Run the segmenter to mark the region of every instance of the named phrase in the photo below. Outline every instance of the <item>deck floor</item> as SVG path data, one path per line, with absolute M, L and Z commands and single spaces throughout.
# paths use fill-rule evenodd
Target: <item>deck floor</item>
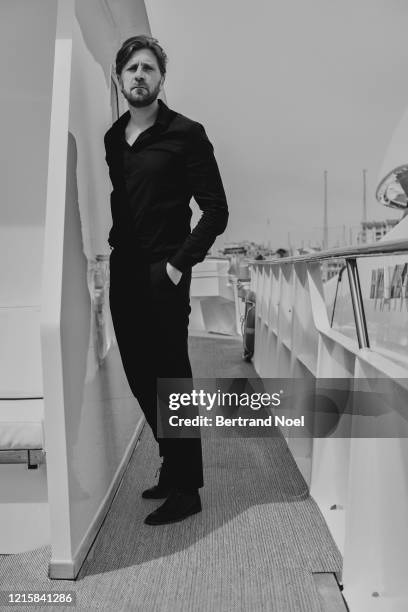
M 46 577 L 50 547 L 2 558 L 0 565 L 0 580 L 3 589 L 12 589 L 74 590 L 77 594 L 77 609 L 138 610 L 146 612 L 187 611 L 273 610 L 277 612 L 325 612 L 313 574 L 338 572 L 341 568 L 341 558 L 318 508 L 308 493 L 307 486 L 282 438 L 203 439 L 205 486 L 201 491 L 203 512 L 177 524 L 157 527 L 144 526 L 143 518 L 159 503 L 140 499 L 141 490 L 152 484 L 159 459 L 153 436 L 145 426 L 115 500 L 76 582 L 51 580 Z M 241 361 L 239 340 L 229 338 L 191 337 L 191 353 L 194 372 L 197 377 L 255 377 L 252 366 Z

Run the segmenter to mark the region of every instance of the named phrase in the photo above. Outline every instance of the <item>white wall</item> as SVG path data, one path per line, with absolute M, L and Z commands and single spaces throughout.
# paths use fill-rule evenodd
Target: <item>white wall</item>
M 103 136 L 111 121 L 110 96 L 110 66 L 113 58 L 108 51 L 115 48 L 120 31 L 101 2 L 92 1 L 85 7 L 80 0 L 58 0 L 58 14 L 51 127 L 45 240 L 42 335 L 49 501 L 50 505 L 52 556 L 49 570 L 52 577 L 73 578 L 77 573 L 105 515 L 130 456 L 143 422 L 141 411 L 127 384 L 117 346 L 113 338 L 109 311 L 108 282 L 94 292 L 95 256 L 109 253 L 107 238 L 111 223 L 109 195 L 111 190 L 105 158 Z M 131 23 L 136 14 L 145 15 L 142 0 L 128 7 Z M 142 20 L 138 26 L 148 32 L 147 22 Z M 103 35 L 98 46 L 96 33 Z
M 0 306 L 38 305 L 40 300 L 43 227 L 45 216 L 48 152 L 56 10 L 54 0 L 3 0 L 0 9 L 0 71 L 3 79 L 0 91 L 0 130 L 2 141 L 0 151 Z
M 0 35 L 0 71 L 2 75 L 2 85 L 0 89 L 0 125 L 2 137 L 0 172 L 1 198 L 0 215 L 0 225 L 40 225 L 44 223 L 49 130 L 56 9 L 54 0 L 3 0 L 1 4 Z
M 42 256 L 46 200 L 47 168 L 56 14 L 56 6 L 53 0 L 4 0 L 0 5 L 0 70 L 2 77 L 0 92 L 0 320 L 0 425 L 3 430 L 3 439 L 7 439 L 11 404 L 17 420 L 22 408 L 18 397 L 41 397 L 43 392 L 40 339 L 40 311 Z M 2 553 L 20 552 L 48 544 L 50 536 L 47 491 L 47 476 L 45 463 L 36 470 L 27 470 L 27 466 L 4 464 L 0 470 L 0 544 Z M 41 424 L 42 412 L 41 401 L 24 402 L 24 407 L 31 415 L 27 420 Z M 1 399 L 11 397 L 17 400 L 10 403 Z
M 2 340 L 0 352 L 0 395 L 42 395 L 39 322 L 38 311 L 40 302 L 43 237 L 43 228 L 45 217 L 48 151 L 56 13 L 55 3 L 51 0 L 5 0 L 0 6 L 0 70 L 3 80 L 0 90 L 0 131 L 1 135 L 0 160 L 0 304 L 1 311 L 0 334 Z

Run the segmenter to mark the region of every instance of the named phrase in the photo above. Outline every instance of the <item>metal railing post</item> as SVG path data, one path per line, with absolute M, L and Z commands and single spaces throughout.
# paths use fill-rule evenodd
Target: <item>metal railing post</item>
M 351 297 L 353 307 L 356 329 L 360 349 L 361 348 L 369 348 L 369 340 L 366 320 L 365 315 L 360 283 L 356 259 L 347 259 L 346 264 L 348 273 Z

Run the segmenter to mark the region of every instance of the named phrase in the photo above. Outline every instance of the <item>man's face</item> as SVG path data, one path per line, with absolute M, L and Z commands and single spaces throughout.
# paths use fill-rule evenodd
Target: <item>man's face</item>
M 133 54 L 125 65 L 119 77 L 119 83 L 123 94 L 130 105 L 137 108 L 147 106 L 156 100 L 164 81 L 164 76 L 161 75 L 157 60 L 153 52 L 149 49 L 140 49 Z

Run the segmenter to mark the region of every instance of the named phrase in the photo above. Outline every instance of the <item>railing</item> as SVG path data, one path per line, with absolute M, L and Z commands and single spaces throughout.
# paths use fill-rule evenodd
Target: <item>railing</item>
M 315 300 L 320 297 L 327 311 L 332 307 L 331 320 L 339 309 L 336 280 L 325 284 L 320 266 L 331 260 L 343 260 L 348 273 L 347 294 L 343 299 L 349 299 L 352 307 L 353 316 L 348 323 L 352 323 L 359 348 L 374 348 L 383 355 L 402 363 L 408 363 L 408 318 L 406 314 L 408 301 L 408 267 L 404 255 L 408 254 L 408 240 L 398 240 L 353 247 L 336 249 L 300 256 L 268 261 L 251 261 L 252 273 L 251 289 L 257 294 L 264 292 L 260 285 L 264 279 L 274 287 L 275 296 L 271 301 L 275 306 L 283 300 L 280 313 L 283 317 L 282 308 L 288 300 L 288 284 L 285 280 L 285 274 L 279 282 L 287 293 L 282 297 L 277 289 L 277 270 L 282 267 L 286 270 L 293 269 L 295 274 L 299 270 L 301 276 L 307 269 L 312 287 L 317 293 L 312 300 L 314 322 L 319 331 L 327 333 L 335 329 L 341 330 L 335 320 L 327 322 Z M 375 337 L 371 304 L 369 300 L 374 300 L 378 312 L 388 305 L 388 322 L 397 325 L 396 300 L 400 306 L 405 306 L 401 315 L 401 307 L 398 315 L 400 322 L 398 329 L 398 342 L 386 341 L 381 348 Z M 374 270 L 369 269 L 366 258 L 378 259 L 378 267 Z M 391 265 L 385 267 L 382 274 L 373 274 L 391 257 Z M 262 316 L 265 323 L 265 309 L 258 308 L 258 317 Z M 269 269 L 276 270 L 272 273 L 261 271 Z M 382 321 L 375 317 L 377 327 Z M 351 337 L 350 332 L 344 335 L 347 339 Z M 339 274 L 337 285 L 343 276 Z M 363 273 L 363 288 L 360 277 Z M 377 305 L 380 299 L 382 308 Z M 266 300 L 264 295 L 261 300 Z
M 324 251 L 319 251 L 304 255 L 300 255 L 271 260 L 256 260 L 250 261 L 251 265 L 255 264 L 260 266 L 270 264 L 309 262 L 322 261 L 335 258 L 354 258 L 363 256 L 378 255 L 408 253 L 408 240 L 404 240 L 382 241 L 374 243 L 362 245 L 358 247 L 354 246 L 329 249 Z
M 345 379 L 352 393 L 361 381 L 372 391 L 373 405 L 378 398 L 377 388 L 383 389 L 390 412 L 377 417 L 376 437 L 360 428 L 362 419 L 356 400 L 352 405 L 351 435 L 340 437 L 338 431 L 344 421 L 340 415 L 337 429 L 329 437 L 311 439 L 296 437 L 284 432 L 289 447 L 343 555 L 343 572 L 344 592 L 351 611 L 408 609 L 408 590 L 404 569 L 408 562 L 408 437 L 381 436 L 382 427 L 403 433 L 408 416 L 408 239 L 339 249 L 276 260 L 251 262 L 251 288 L 256 296 L 256 311 L 254 367 L 262 378 L 294 379 L 302 378 L 314 382 L 317 388 L 328 379 Z M 334 269 L 347 271 L 324 281 L 332 263 Z

